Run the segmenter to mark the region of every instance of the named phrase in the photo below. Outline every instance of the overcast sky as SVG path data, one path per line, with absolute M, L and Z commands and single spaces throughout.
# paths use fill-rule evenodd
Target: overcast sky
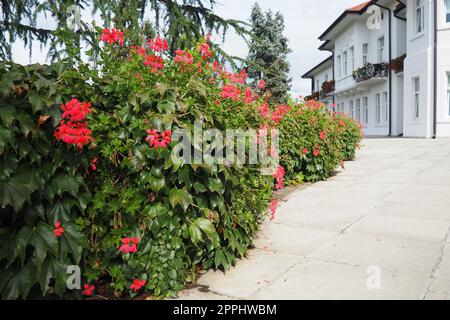
M 317 38 L 345 9 L 363 2 L 362 0 L 258 0 L 260 7 L 264 10 L 280 11 L 284 15 L 286 25 L 285 36 L 289 39 L 289 43 L 292 53 L 288 56 L 291 67 L 292 87 L 292 92 L 295 96 L 310 94 L 310 81 L 301 79 L 301 75 L 327 57 L 329 53 L 319 51 L 320 42 Z M 251 9 L 256 0 L 218 0 L 216 11 L 221 16 L 245 21 L 249 20 Z M 247 56 L 247 48 L 244 42 L 236 35 L 229 33 L 223 46 L 228 53 L 243 57 Z M 29 62 L 28 53 L 21 44 L 15 44 L 14 49 L 14 57 L 17 62 L 25 64 Z M 31 62 L 45 63 L 46 52 L 41 51 L 39 45 L 35 43 Z

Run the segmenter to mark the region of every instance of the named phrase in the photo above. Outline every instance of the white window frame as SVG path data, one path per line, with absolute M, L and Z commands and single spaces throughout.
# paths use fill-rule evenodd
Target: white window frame
M 389 109 L 388 104 L 389 103 L 388 98 L 388 92 L 383 92 L 383 104 L 384 118 L 384 122 L 387 123 L 389 119 L 389 114 L 388 114 Z
M 412 99 L 413 97 L 413 117 L 416 121 L 417 120 L 420 118 L 420 77 L 416 77 L 412 79 L 412 88 L 413 94 Z
M 415 0 L 415 9 L 414 14 L 415 14 L 414 19 L 415 27 L 414 25 L 415 34 L 422 34 L 425 30 L 425 8 L 424 4 L 425 0 Z
M 385 37 L 383 36 L 379 38 L 377 42 L 378 44 L 378 48 L 377 52 L 378 56 L 378 63 L 380 63 L 384 62 L 385 50 Z
M 359 123 L 361 120 L 361 99 L 359 98 L 357 99 L 356 100 L 356 119 Z
M 368 45 L 368 43 L 363 43 L 362 56 L 362 63 L 364 67 L 368 62 L 369 43 Z
M 364 123 L 367 125 L 369 122 L 369 112 L 368 101 L 368 97 L 363 97 L 363 113 Z
M 376 105 L 375 111 L 376 115 L 375 119 L 377 124 L 380 125 L 381 123 L 381 95 L 380 93 L 376 93 L 375 98 L 375 107 Z
M 348 56 L 347 51 L 344 51 L 343 54 L 343 61 L 344 69 L 343 67 L 344 72 L 344 76 L 347 76 L 348 74 Z
M 354 119 L 354 102 L 355 101 L 351 100 L 349 102 L 349 117 L 353 119 Z
M 342 76 L 341 60 L 341 56 L 339 54 L 337 57 L 337 67 L 338 71 L 337 69 L 338 72 L 337 72 L 339 80 Z
M 355 71 L 355 60 L 354 49 L 353 45 L 350 49 L 350 54 L 351 68 L 351 72 Z

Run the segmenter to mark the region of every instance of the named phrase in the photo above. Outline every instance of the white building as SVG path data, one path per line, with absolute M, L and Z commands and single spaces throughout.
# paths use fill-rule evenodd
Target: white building
M 403 1 L 385 0 L 372 0 L 346 10 L 318 39 L 325 41 L 319 49 L 332 52 L 331 56 L 302 76 L 312 80 L 312 98 L 318 99 L 330 106 L 334 103 L 336 111 L 345 113 L 362 123 L 367 136 L 442 137 L 450 137 L 450 0 L 407 0 Z

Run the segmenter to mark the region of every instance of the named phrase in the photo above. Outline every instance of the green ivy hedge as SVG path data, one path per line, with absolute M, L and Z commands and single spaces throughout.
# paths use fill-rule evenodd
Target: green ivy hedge
M 2 299 L 11 299 L 44 296 L 48 294 L 57 294 L 61 296 L 66 292 L 66 266 L 79 264 L 82 256 L 83 245 L 87 243 L 86 238 L 76 229 L 75 219 L 81 217 L 90 201 L 90 193 L 83 177 L 80 173 L 87 158 L 82 152 L 75 153 L 58 144 L 53 137 L 53 129 L 60 116 L 60 104 L 69 98 L 60 88 L 71 85 L 71 81 L 66 81 L 62 78 L 71 74 L 62 63 L 49 66 L 34 65 L 24 66 L 1 62 L 0 67 L 0 154 L 0 289 Z M 64 224 L 65 232 L 61 238 L 57 239 L 52 231 L 57 220 Z
M 193 282 L 199 271 L 211 268 L 227 270 L 246 254 L 262 221 L 267 217 L 276 179 L 261 174 L 262 165 L 191 164 L 174 161 L 170 155 L 176 141 L 163 148 L 152 148 L 147 140 L 149 129 L 159 131 L 183 129 L 193 132 L 194 122 L 201 122 L 204 129 L 215 128 L 220 130 L 244 128 L 276 127 L 281 132 L 280 159 L 289 181 L 315 181 L 327 178 L 342 160 L 352 159 L 361 137 L 359 127 L 345 116 L 326 112 L 322 105 L 312 102 L 290 102 L 288 106 L 265 106 L 266 95 L 245 86 L 245 74 L 228 74 L 214 61 L 205 42 L 194 50 L 178 53 L 175 59 L 163 56 L 149 73 L 149 51 L 137 53 L 135 49 L 112 44 L 106 45 L 96 69 L 81 63 L 75 71 L 61 62 L 50 66 L 21 66 L 10 63 L 0 63 L 0 117 L 2 125 L 0 129 L 0 200 L 2 205 L 0 219 L 0 291 L 5 299 L 44 297 L 54 294 L 67 298 L 81 296 L 81 290 L 69 291 L 65 289 L 67 265 L 79 265 L 83 272 L 82 285 L 94 285 L 98 292 L 110 291 L 117 297 L 132 297 L 144 293 L 157 297 L 174 296 L 188 282 Z M 61 119 L 61 105 L 74 98 L 92 104 L 92 113 L 88 115 L 89 128 L 95 141 L 81 149 L 57 141 L 53 134 Z M 125 253 L 120 249 L 129 238 L 137 242 L 136 252 Z M 61 223 L 65 233 L 58 237 L 53 231 L 57 222 Z M 199 148 L 195 141 L 190 141 L 192 150 Z M 136 290 L 135 281 L 143 283 Z M 269 109 L 262 113 L 261 105 Z

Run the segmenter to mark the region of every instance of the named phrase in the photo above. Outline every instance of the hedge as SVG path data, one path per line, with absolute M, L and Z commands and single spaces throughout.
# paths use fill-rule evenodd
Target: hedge
M 207 39 L 191 50 L 177 51 L 175 58 L 167 56 L 163 38 L 150 39 L 145 47 L 135 47 L 121 43 L 122 37 L 112 34 L 106 39 L 98 69 L 81 63 L 74 70 L 62 62 L 48 66 L 35 65 L 25 66 L 0 62 L 0 117 L 2 124 L 0 131 L 0 199 L 2 206 L 0 218 L 0 292 L 5 299 L 56 296 L 74 299 L 110 291 L 119 298 L 132 297 L 143 293 L 161 298 L 175 295 L 188 282 L 193 282 L 199 271 L 212 268 L 227 270 L 246 254 L 262 221 L 268 217 L 274 218 L 277 203 L 272 199 L 274 190 L 293 180 L 315 181 L 327 178 L 341 161 L 352 158 L 361 137 L 358 125 L 343 115 L 328 113 L 320 103 L 296 101 L 280 106 L 269 106 L 263 81 L 257 88 L 246 87 L 246 72 L 229 73 L 215 60 Z M 204 129 L 259 129 L 260 136 L 273 127 L 280 131 L 280 164 L 272 175 L 262 175 L 263 164 L 241 165 L 203 161 L 199 164 L 176 161 L 170 154 L 178 143 L 172 135 L 180 129 L 194 133 L 194 123 L 201 123 Z M 83 273 L 81 290 L 66 290 L 67 275 L 65 268 L 70 265 L 79 265 Z M 199 149 L 199 145 L 194 138 L 188 142 L 191 150 Z M 269 150 L 275 161 L 276 151 Z M 215 153 L 223 150 L 216 144 Z

